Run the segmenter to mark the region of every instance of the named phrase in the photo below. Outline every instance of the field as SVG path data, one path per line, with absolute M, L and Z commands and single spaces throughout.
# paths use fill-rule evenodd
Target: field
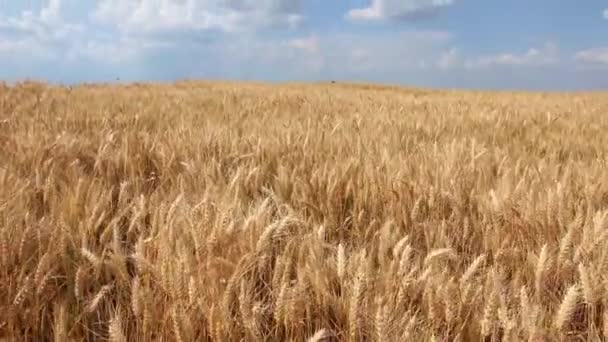
M 355 84 L 268 84 L 213 82 L 181 82 L 173 84 L 86 85 L 70 88 L 28 82 L 0 89 L 0 338 L 19 341 L 70 340 L 155 341 L 518 341 L 603 340 L 608 334 L 608 95 L 604 93 L 533 93 L 430 90 Z

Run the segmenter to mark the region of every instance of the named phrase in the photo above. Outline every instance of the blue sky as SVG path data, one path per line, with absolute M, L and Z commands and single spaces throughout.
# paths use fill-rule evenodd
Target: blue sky
M 579 1 L 569 0 L 370 0 L 108 0 L 88 1 L 66 0 L 0 0 L 0 79 L 11 81 L 34 79 L 65 83 L 108 81 L 169 81 L 187 78 L 287 81 L 347 80 L 395 83 L 416 86 L 499 89 L 538 89 L 551 90 L 608 89 L 608 0 L 590 0 Z

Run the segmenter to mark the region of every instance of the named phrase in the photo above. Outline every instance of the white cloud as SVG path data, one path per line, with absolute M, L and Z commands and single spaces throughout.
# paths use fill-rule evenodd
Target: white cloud
M 599 65 L 608 65 L 608 47 L 602 47 L 598 48 L 594 48 L 581 51 L 575 54 L 575 59 L 580 62 L 588 64 Z
M 606 19 L 608 19 L 608 8 L 604 10 L 602 14 L 603 14 L 603 18 Z
M 2 47 L 0 50 L 5 50 L 11 47 L 19 51 L 25 50 L 27 55 L 36 58 L 50 58 L 57 55 L 58 50 L 63 46 L 68 45 L 84 32 L 84 26 L 70 23 L 64 21 L 61 15 L 63 4 L 61 0 L 50 0 L 39 11 L 35 13 L 29 10 L 22 10 L 18 15 L 12 16 L 4 16 L 0 14 L 0 39 L 2 39 Z
M 308 37 L 292 39 L 287 41 L 285 50 L 279 48 L 279 56 L 282 54 L 287 56 L 288 59 L 295 61 L 302 68 L 315 72 L 319 71 L 325 67 L 326 67 L 326 58 L 323 51 L 321 50 L 319 38 L 313 34 Z M 281 62 L 280 58 L 276 61 L 279 63 Z
M 261 28 L 296 27 L 303 19 L 300 0 L 103 0 L 83 6 L 74 0 L 42 0 L 40 6 L 33 10 L 25 4 L 17 6 L 11 16 L 0 9 L 0 56 L 9 58 L 17 52 L 28 57 L 15 62 L 42 60 L 72 62 L 82 59 L 107 64 L 129 63 L 150 53 L 165 50 L 170 46 L 177 49 L 192 51 L 194 45 L 207 45 L 209 40 L 225 40 L 220 33 L 232 32 L 247 33 Z M 70 10 L 78 10 L 69 19 Z
M 321 43 L 322 48 L 325 52 L 334 69 L 352 73 L 378 72 L 383 73 L 393 71 L 397 73 L 420 68 L 421 63 L 439 54 L 452 37 L 449 33 L 440 31 L 403 31 L 399 32 L 387 32 L 380 34 L 371 32 L 362 34 L 335 34 L 325 37 Z
M 347 18 L 357 21 L 382 20 L 389 19 L 409 18 L 432 13 L 439 9 L 453 4 L 454 0 L 371 0 L 370 6 L 365 8 L 359 8 L 350 10 L 347 14 Z
M 71 24 L 63 21 L 61 17 L 61 11 L 62 5 L 61 0 L 50 0 L 47 5 L 41 9 L 39 13 L 34 13 L 28 10 L 24 10 L 17 16 L 10 17 L 0 16 L 0 29 L 7 30 L 18 36 L 21 35 L 27 35 L 34 36 L 44 41 L 67 39 L 71 35 L 79 33 L 83 31 L 83 27 L 80 25 Z
M 227 32 L 277 26 L 296 28 L 303 19 L 301 12 L 301 0 L 263 0 L 257 1 L 245 0 L 100 0 L 91 17 L 99 23 L 114 25 L 124 31 L 142 33 L 150 33 L 162 31 L 190 31 L 217 30 Z
M 366 30 L 349 31 L 348 26 L 307 35 L 304 30 L 285 31 L 278 28 L 296 28 L 304 19 L 303 0 L 102 0 L 84 3 L 77 0 L 34 0 L 37 7 L 25 11 L 23 2 L 12 2 L 7 10 L 0 8 L 0 66 L 0 78 L 11 79 L 34 76 L 61 81 L 110 80 L 119 77 L 125 80 L 172 80 L 180 78 L 210 78 L 288 80 L 335 79 L 406 83 L 415 85 L 512 87 L 516 86 L 555 87 L 578 85 L 608 86 L 608 77 L 598 70 L 608 70 L 608 47 L 583 50 L 570 56 L 572 63 L 567 63 L 554 44 L 489 55 L 478 55 L 455 46 L 450 33 L 441 31 L 401 30 Z M 353 9 L 347 16 L 354 20 L 398 20 L 430 15 L 456 2 L 451 0 L 370 0 L 366 8 Z
M 124 63 L 128 64 L 145 57 L 147 52 L 151 52 L 174 47 L 174 45 L 170 43 L 139 39 L 127 37 L 122 37 L 114 40 L 104 39 L 93 39 L 84 41 L 73 45 L 71 49 L 67 50 L 65 58 L 70 61 L 76 61 L 83 58 L 98 63 L 107 65 L 109 64 L 120 65 Z
M 287 46 L 293 48 L 314 54 L 319 52 L 319 43 L 318 39 L 316 35 L 312 35 L 309 37 L 292 39 L 287 42 Z
M 21 62 L 21 60 L 15 59 L 14 56 L 25 56 L 31 61 L 47 60 L 57 57 L 57 52 L 45 45 L 41 45 L 39 41 L 31 37 L 26 37 L 18 40 L 12 40 L 0 39 L 0 58 L 5 59 L 3 58 L 7 57 L 14 62 Z
M 421 66 L 425 60 L 435 60 L 437 55 L 443 50 L 451 38 L 447 32 L 434 31 L 403 31 L 399 32 L 362 32 L 358 33 L 328 32 L 289 39 L 281 39 L 256 36 L 234 36 L 228 40 L 216 40 L 211 44 L 198 49 L 205 49 L 205 58 L 220 64 L 213 64 L 216 70 L 228 70 L 229 75 L 238 74 L 238 78 L 256 77 L 288 80 L 343 79 L 371 79 L 380 80 L 384 77 L 399 78 L 408 73 L 422 71 Z
M 56 23 L 60 21 L 60 12 L 62 4 L 60 0 L 49 0 L 47 7 L 43 7 L 40 13 L 40 19 L 45 22 L 54 22 Z
M 442 53 L 437 63 L 437 66 L 442 70 L 447 70 L 452 68 L 456 66 L 461 62 L 458 50 L 456 48 L 452 48 Z
M 546 43 L 542 48 L 530 48 L 527 52 L 522 54 L 512 53 L 506 53 L 495 55 L 478 57 L 465 61 L 465 67 L 470 69 L 479 68 L 484 68 L 500 66 L 543 66 L 556 64 L 559 60 L 558 46 L 552 43 Z

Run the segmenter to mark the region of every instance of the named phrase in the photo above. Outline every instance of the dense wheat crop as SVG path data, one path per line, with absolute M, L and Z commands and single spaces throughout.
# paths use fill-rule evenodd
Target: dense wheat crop
M 602 340 L 608 332 L 608 96 L 600 94 L 495 93 L 423 90 L 353 85 L 280 85 L 185 82 L 172 85 L 84 86 L 70 88 L 29 83 L 0 87 L 0 337 L 17 340 L 212 341 L 424 341 Z

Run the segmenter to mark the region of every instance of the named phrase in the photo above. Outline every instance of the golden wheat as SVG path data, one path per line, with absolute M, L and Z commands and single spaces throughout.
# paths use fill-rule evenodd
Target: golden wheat
M 174 84 L 88 85 L 69 88 L 26 82 L 0 88 L 0 338 L 9 340 L 342 341 L 602 340 L 608 333 L 608 226 L 608 97 L 602 93 L 542 93 L 429 90 L 347 84 L 273 85 L 219 82 L 179 82 Z

